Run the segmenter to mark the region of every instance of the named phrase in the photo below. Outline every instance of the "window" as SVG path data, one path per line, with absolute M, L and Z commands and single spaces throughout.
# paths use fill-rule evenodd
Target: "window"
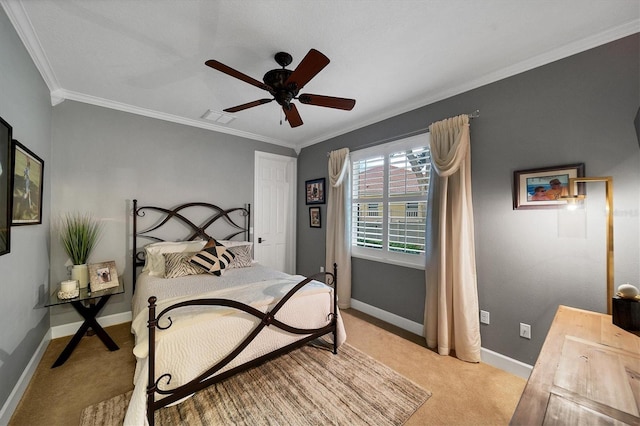
M 427 206 L 430 167 L 429 134 L 422 134 L 390 143 L 352 152 L 352 231 L 351 240 L 353 256 L 414 267 L 423 268 L 425 259 L 425 241 Z

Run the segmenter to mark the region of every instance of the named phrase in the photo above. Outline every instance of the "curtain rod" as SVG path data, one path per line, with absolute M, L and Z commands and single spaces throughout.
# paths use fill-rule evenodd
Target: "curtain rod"
M 427 128 L 422 128 L 403 134 L 383 139 L 360 146 L 357 147 L 357 149 L 363 149 L 384 143 L 393 142 L 393 141 L 410 137 L 429 132 L 429 127 L 425 127 Z M 480 111 L 481 110 L 477 109 L 471 113 L 467 114 L 470 119 L 480 118 Z M 330 152 L 327 152 L 327 157 L 330 157 Z

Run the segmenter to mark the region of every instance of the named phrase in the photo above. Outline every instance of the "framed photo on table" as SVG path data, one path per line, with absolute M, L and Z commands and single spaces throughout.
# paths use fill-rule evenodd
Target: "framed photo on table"
M 514 180 L 513 209 L 555 209 L 560 208 L 566 205 L 566 201 L 562 200 L 562 196 L 566 196 L 570 194 L 569 182 L 569 178 L 584 177 L 584 163 L 533 169 L 514 171 Z M 578 195 L 585 195 L 585 191 L 584 184 L 580 183 L 578 186 Z
M 42 223 L 42 209 L 44 161 L 34 153 L 18 141 L 13 139 L 13 144 L 12 161 L 14 173 L 13 180 L 13 203 L 12 226 L 25 225 L 36 225 Z
M 318 178 L 320 179 L 308 180 L 305 182 L 306 196 L 306 204 L 325 204 L 325 178 Z
M 11 156 L 12 144 L 12 127 L 4 120 L 0 116 L 0 255 L 6 254 L 10 252 L 10 234 L 12 206 L 12 197 L 13 177 Z
M 103 290 L 108 288 L 117 287 L 119 283 L 115 261 L 108 261 L 106 262 L 96 263 L 88 265 L 89 269 L 90 287 L 92 292 Z

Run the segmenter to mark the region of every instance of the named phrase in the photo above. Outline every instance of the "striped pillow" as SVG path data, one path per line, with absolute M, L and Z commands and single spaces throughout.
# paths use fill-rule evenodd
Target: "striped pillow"
M 195 265 L 203 269 L 207 272 L 218 276 L 222 275 L 222 271 L 228 267 L 235 257 L 235 255 L 229 251 L 221 244 L 214 239 L 210 239 L 208 243 L 204 247 L 202 251 L 198 252 L 190 258 L 190 262 Z
M 163 255 L 165 265 L 164 278 L 173 278 L 191 275 L 203 274 L 205 271 L 197 265 L 191 263 L 190 260 L 195 252 L 180 252 L 178 253 L 164 253 Z

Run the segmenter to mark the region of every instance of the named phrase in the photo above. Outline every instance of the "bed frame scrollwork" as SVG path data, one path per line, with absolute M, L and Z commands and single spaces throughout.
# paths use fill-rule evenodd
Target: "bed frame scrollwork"
M 147 418 L 149 425 L 153 426 L 155 411 L 191 395 L 196 392 L 306 344 L 311 341 L 327 334 L 333 334 L 333 353 L 337 355 L 337 265 L 334 264 L 333 272 L 323 272 L 307 278 L 298 283 L 269 311 L 263 312 L 251 306 L 235 300 L 216 298 L 188 300 L 169 306 L 156 314 L 157 298 L 153 296 L 148 299 L 148 330 L 149 336 L 147 402 Z M 254 327 L 233 350 L 208 369 L 184 385 L 171 389 L 163 389 L 162 384 L 170 384 L 171 373 L 164 373 L 158 376 L 155 370 L 155 363 L 157 355 L 155 346 L 156 330 L 164 330 L 170 328 L 173 323 L 169 314 L 179 309 L 194 306 L 222 306 L 232 308 L 254 316 L 259 320 Z M 188 203 L 169 209 L 152 206 L 137 207 L 137 200 L 133 200 L 133 262 L 134 268 L 133 287 L 135 292 L 135 285 L 137 268 L 144 265 L 144 253 L 137 253 L 137 238 L 145 238 L 154 241 L 163 241 L 162 239 L 149 235 L 174 219 L 189 227 L 189 236 L 184 240 L 210 239 L 207 229 L 215 222 L 223 219 L 233 228 L 232 232 L 222 239 L 228 240 L 244 233 L 245 240 L 249 241 L 250 216 L 250 206 L 228 209 L 223 209 L 210 203 Z M 312 280 L 322 281 L 333 289 L 332 311 L 327 314 L 327 325 L 319 328 L 309 329 L 294 327 L 274 318 L 291 297 Z M 266 328 L 271 326 L 302 337 L 299 340 L 242 364 L 221 372 L 230 363 Z M 200 207 L 212 210 L 212 216 L 201 225 L 197 225 L 181 212 L 187 207 Z M 145 217 L 145 211 L 153 211 L 166 215 L 154 225 L 142 231 L 137 230 L 138 217 Z M 237 212 L 245 218 L 243 225 L 239 225 L 230 215 Z M 156 400 L 156 395 L 164 395 L 162 399 Z
M 209 240 L 210 236 L 208 229 L 218 222 L 225 222 L 230 229 L 229 233 L 219 239 L 230 240 L 237 236 L 243 236 L 245 241 L 250 241 L 251 205 L 226 209 L 210 203 L 200 202 L 185 203 L 172 209 L 156 206 L 144 206 L 138 207 L 138 200 L 133 199 L 133 222 L 132 227 L 133 241 L 132 258 L 133 270 L 133 289 L 134 293 L 138 272 L 137 267 L 143 267 L 145 262 L 144 250 L 138 250 L 139 239 L 145 239 L 149 242 L 162 242 L 166 240 L 150 233 L 159 230 L 172 221 L 179 222 L 188 229 L 188 235 L 181 240 L 192 241 L 198 239 Z M 186 214 L 187 209 L 198 208 L 210 212 L 207 218 L 199 226 Z M 145 217 L 148 212 L 154 212 L 159 215 L 158 220 L 146 229 L 138 231 L 138 219 Z M 243 223 L 238 223 L 239 219 L 243 219 Z

